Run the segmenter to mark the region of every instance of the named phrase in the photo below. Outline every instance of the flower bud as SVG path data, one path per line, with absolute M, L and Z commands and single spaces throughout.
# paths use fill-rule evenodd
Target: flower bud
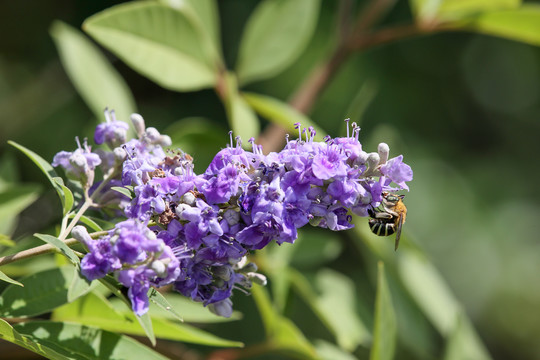
M 136 131 L 138 138 L 142 137 L 145 132 L 145 123 L 143 118 L 140 114 L 134 113 L 130 115 L 130 118 Z
M 181 198 L 182 203 L 191 206 L 195 205 L 196 201 L 196 199 L 195 195 L 191 192 L 186 192 Z
M 211 304 L 208 305 L 209 310 L 213 313 L 219 316 L 222 316 L 228 318 L 231 316 L 233 311 L 232 306 L 232 302 L 228 297 L 227 299 Z
M 156 260 L 152 262 L 150 268 L 155 272 L 157 276 L 161 277 L 165 277 L 167 274 L 167 268 L 165 264 L 160 260 Z
M 249 279 L 255 283 L 262 286 L 266 286 L 267 284 L 267 280 L 266 276 L 263 275 L 258 273 L 252 272 L 250 272 L 246 274 Z
M 388 159 L 389 153 L 389 146 L 385 143 L 380 143 L 378 146 L 378 153 L 380 157 L 380 159 L 379 164 L 381 165 L 386 163 Z
M 92 239 L 89 234 L 87 230 L 84 226 L 78 225 L 72 229 L 71 234 L 74 238 L 80 242 L 85 244 L 91 241 L 92 241 Z

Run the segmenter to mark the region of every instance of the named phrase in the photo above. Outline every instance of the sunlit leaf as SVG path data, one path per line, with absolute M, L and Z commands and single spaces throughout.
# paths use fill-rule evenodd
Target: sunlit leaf
M 348 352 L 347 352 L 334 344 L 323 340 L 316 340 L 314 343 L 318 356 L 323 360 L 357 360 L 357 358 Z
M 484 348 L 480 348 L 474 343 L 479 341 L 478 336 L 471 330 L 472 328 L 470 322 L 462 312 L 456 319 L 454 328 L 451 335 L 448 339 L 445 351 L 444 360 L 452 360 L 471 359 L 486 360 L 490 359 Z M 470 340 L 474 338 L 474 342 Z
M 75 321 L 86 325 L 99 327 L 110 331 L 119 332 L 135 335 L 145 335 L 144 331 L 137 323 L 135 316 L 131 310 L 124 307 L 117 307 L 102 296 L 91 293 L 79 299 L 75 302 L 57 309 L 53 314 L 53 320 L 60 321 Z M 210 346 L 237 347 L 242 346 L 242 343 L 223 339 L 199 329 L 185 324 L 171 321 L 161 318 L 148 316 L 152 322 L 154 333 L 156 337 L 166 339 L 199 344 Z
M 124 187 L 120 187 L 114 186 L 110 189 L 113 190 L 117 192 L 126 196 L 131 199 L 133 195 L 131 191 L 128 189 Z
M 30 317 L 46 313 L 59 306 L 65 304 L 68 300 L 67 296 L 69 287 L 71 283 L 73 275 L 72 266 L 65 266 L 63 267 L 44 271 L 19 280 L 25 286 L 9 285 L 2 293 L 0 297 L 0 316 L 10 318 Z
M 242 95 L 248 104 L 262 117 L 272 122 L 281 126 L 290 132 L 293 136 L 297 136 L 298 131 L 295 127 L 295 123 L 300 123 L 304 127 L 313 127 L 317 132 L 315 140 L 320 140 L 327 134 L 320 127 L 303 114 L 296 110 L 286 103 L 272 97 L 260 94 L 243 92 Z
M 96 231 L 96 232 L 103 231 L 103 228 L 92 219 L 84 215 L 80 217 L 79 222 L 88 226 L 91 230 Z M 70 217 L 71 219 L 74 215 Z
M 60 179 L 50 164 L 40 156 L 34 152 L 12 141 L 7 142 L 22 152 L 35 163 L 38 167 L 45 175 L 54 188 L 57 192 L 60 198 L 63 208 L 65 202 L 63 189 L 60 187 L 58 182 L 53 179 L 57 178 Z
M 266 290 L 262 286 L 254 285 L 252 289 L 252 294 L 259 310 L 267 335 L 267 341 L 268 349 L 281 352 L 291 353 L 303 359 L 316 359 L 317 356 L 314 348 L 292 321 L 278 314 L 272 306 Z
M 80 258 L 73 252 L 74 251 L 62 241 L 55 237 L 47 234 L 41 234 L 37 233 L 33 235 L 56 248 L 74 264 L 80 263 Z
M 409 0 L 415 17 L 421 21 L 429 21 L 436 20 L 441 21 L 460 20 L 472 15 L 482 14 L 497 10 L 514 9 L 520 6 L 522 0 Z
M 55 178 L 53 179 L 58 185 L 62 189 L 64 197 L 63 195 L 64 200 L 63 205 L 63 214 L 64 216 L 68 214 L 71 210 L 73 208 L 74 202 L 74 198 L 73 194 L 70 189 L 63 184 L 63 181 L 59 181 L 59 178 Z
M 138 321 L 146 336 L 154 347 L 156 344 L 156 338 L 152 321 L 149 314 L 147 313 L 146 313 L 142 315 L 137 315 L 133 314 L 133 317 Z
M 218 8 L 216 0 L 160 0 L 160 2 L 173 8 L 182 11 L 182 8 L 186 6 L 186 3 L 190 5 L 194 11 L 195 15 L 198 17 L 200 24 L 204 24 L 203 29 L 211 39 L 217 53 L 219 53 L 221 48 L 221 42 L 219 24 L 219 19 Z
M 17 218 L 21 212 L 31 204 L 38 199 L 40 187 L 35 185 L 10 185 L 3 188 L 0 192 L 0 234 L 4 234 L 6 235 L 11 234 L 15 227 Z
M 21 283 L 13 279 L 12 279 L 4 273 L 5 272 L 0 271 L 0 280 L 13 284 L 17 285 L 18 286 L 24 287 L 25 286 Z
M 83 29 L 102 45 L 115 54 L 135 70 L 167 89 L 183 91 L 212 87 L 216 83 L 217 69 L 216 65 L 217 61 L 211 42 L 208 37 L 203 36 L 200 25 L 190 7 L 175 9 L 156 2 L 140 1 L 118 5 L 94 15 L 86 20 L 83 25 Z
M 202 303 L 193 301 L 185 296 L 175 293 L 167 293 L 165 297 L 171 307 L 181 314 L 181 316 L 185 322 L 192 323 L 214 323 L 234 321 L 239 319 L 243 316 L 238 311 L 234 311 L 231 316 L 232 317 L 227 318 L 213 314 L 207 307 L 204 307 Z M 172 315 L 171 312 L 158 307 L 150 307 L 149 311 L 153 319 L 158 318 L 163 318 L 171 320 L 177 320 L 176 316 Z
M 34 340 L 29 337 L 22 335 L 15 330 L 14 330 L 12 326 L 4 320 L 0 318 L 0 338 L 22 347 L 44 357 L 49 359 L 60 360 L 69 360 L 73 358 L 62 355 L 51 348 Z
M 354 289 L 354 283 L 347 277 L 335 271 L 328 269 L 323 269 L 316 274 L 316 283 L 317 289 L 320 295 L 314 299 L 319 310 L 319 313 L 323 315 L 335 335 L 339 345 L 346 350 L 353 351 L 361 344 L 366 345 L 371 339 L 371 335 L 361 320 L 356 312 L 356 297 Z
M 103 110 L 108 107 L 115 110 L 116 115 L 119 120 L 128 121 L 130 114 L 136 112 L 135 100 L 126 82 L 109 62 L 101 51 L 85 36 L 78 30 L 58 20 L 51 26 L 50 32 L 58 50 L 64 68 L 78 92 L 97 118 L 103 120 Z
M 540 47 L 540 5 L 536 4 L 525 4 L 519 8 L 511 10 L 497 11 L 483 13 L 469 20 L 459 24 L 458 27 L 490 35 L 498 36 L 535 45 Z
M 259 4 L 249 19 L 241 39 L 237 65 L 236 67 L 239 79 L 242 84 L 256 80 L 264 79 L 279 73 L 294 62 L 304 49 L 314 32 L 317 21 L 320 4 L 320 0 L 265 0 Z
M 390 291 L 387 284 L 385 276 L 383 263 L 379 261 L 378 268 L 378 274 L 377 291 L 375 307 L 375 318 L 373 336 L 373 343 L 370 354 L 370 360 L 389 360 L 393 359 L 395 348 L 397 324 L 394 309 L 392 302 Z
M 259 121 L 254 111 L 241 95 L 239 94 L 236 80 L 234 74 L 230 73 L 226 75 L 226 83 L 227 89 L 224 101 L 229 122 L 235 135 L 241 137 L 245 142 L 252 137 L 257 137 L 259 133 L 260 129 Z
M 164 296 L 155 289 L 151 288 L 148 293 L 149 300 L 156 305 L 171 314 L 175 319 L 180 321 L 182 322 L 184 321 L 182 317 L 176 310 L 168 301 Z
M 398 271 L 405 287 L 422 310 L 441 334 L 446 337 L 450 337 L 454 330 L 456 325 L 456 319 L 462 314 L 463 310 L 438 272 L 432 264 L 420 253 L 409 248 L 400 255 L 398 263 Z M 471 327 L 467 334 L 470 335 L 468 341 L 467 356 L 473 359 L 475 354 L 484 354 L 485 358 L 490 359 L 483 345 L 475 333 L 474 329 Z
M 134 359 L 157 360 L 165 360 L 166 358 L 153 350 L 129 337 L 106 331 L 98 328 L 72 323 L 67 323 L 43 321 L 35 321 L 18 324 L 12 327 L 22 335 L 51 349 L 71 359 L 79 359 L 83 360 L 94 359 Z
M 84 295 L 89 292 L 92 288 L 97 282 L 92 283 L 80 272 L 80 268 L 78 266 L 73 268 L 73 278 L 70 284 L 68 291 L 67 298 L 68 302 L 71 302 Z

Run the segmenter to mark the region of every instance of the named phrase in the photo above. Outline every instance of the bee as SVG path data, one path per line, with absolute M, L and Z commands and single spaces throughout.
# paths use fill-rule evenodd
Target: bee
M 405 195 L 397 195 L 386 192 L 382 192 L 382 210 L 376 209 L 368 209 L 369 217 L 370 215 L 369 224 L 370 230 L 375 234 L 379 236 L 389 236 L 396 233 L 395 246 L 395 250 L 398 249 L 402 226 L 405 222 L 406 219 L 407 209 L 402 200 Z

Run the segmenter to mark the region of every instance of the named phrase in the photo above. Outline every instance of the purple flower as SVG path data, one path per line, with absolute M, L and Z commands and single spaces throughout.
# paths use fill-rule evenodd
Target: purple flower
M 342 177 L 347 175 L 347 168 L 345 164 L 347 157 L 339 147 L 334 145 L 327 145 L 325 148 L 321 149 L 319 153 L 314 157 L 312 166 L 314 175 L 319 179 L 326 180 L 337 177 Z
M 96 154 L 91 152 L 91 148 L 87 144 L 86 139 L 82 147 L 77 137 L 76 140 L 79 148 L 72 152 L 61 151 L 54 156 L 52 164 L 53 167 L 62 166 L 66 172 L 66 174 L 69 178 L 80 181 L 85 186 L 90 186 L 93 182 L 95 167 L 101 163 L 100 157 Z
M 105 114 L 106 122 L 99 124 L 96 128 L 94 136 L 94 140 L 96 144 L 107 143 L 111 149 L 112 149 L 126 142 L 127 134 L 129 127 L 127 123 L 120 121 L 116 121 L 114 110 L 109 111 L 105 108 Z
M 405 182 L 411 181 L 413 178 L 413 174 L 412 170 L 410 166 L 402 162 L 403 158 L 403 154 L 389 160 L 383 165 L 380 168 L 381 173 L 389 179 L 396 184 L 402 189 L 410 190 L 409 189 Z

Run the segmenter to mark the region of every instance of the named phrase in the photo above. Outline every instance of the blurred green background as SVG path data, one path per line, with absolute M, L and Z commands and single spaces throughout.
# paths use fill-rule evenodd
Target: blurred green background
M 391 157 L 401 154 L 414 171 L 414 179 L 405 200 L 409 210 L 405 230 L 408 239 L 424 249 L 462 303 L 494 359 L 540 359 L 540 287 L 538 283 L 540 247 L 538 231 L 540 193 L 538 189 L 540 144 L 540 48 L 504 39 L 464 32 L 451 32 L 417 37 L 378 47 L 351 57 L 318 99 L 310 117 L 331 135 L 344 135 L 343 118 L 350 117 L 361 125 L 360 139 L 367 151 L 374 151 L 381 140 L 390 145 Z M 44 194 L 21 215 L 14 238 L 33 233 L 58 221 L 60 213 L 53 191 L 33 164 L 5 143 L 13 140 L 33 150 L 51 162 L 56 151 L 75 149 L 74 136 L 91 136 L 98 120 L 78 94 L 63 69 L 48 29 L 56 18 L 78 28 L 87 17 L 119 2 L 115 1 L 83 1 L 49 0 L 36 2 L 18 1 L 1 1 L 0 44 L 0 152 L 3 162 L 16 160 L 15 177 L 26 183 L 42 183 Z M 167 91 L 134 71 L 109 52 L 103 52 L 126 81 L 134 95 L 139 113 L 143 115 L 148 125 L 172 136 L 195 158 L 198 171 L 204 170 L 212 155 L 227 143 L 229 127 L 223 105 L 213 90 L 182 93 Z M 271 79 L 247 85 L 246 90 L 270 95 L 285 101 L 329 48 L 336 25 L 337 1 L 327 0 L 322 3 L 316 32 L 302 56 L 288 69 Z M 224 56 L 230 68 L 234 64 L 243 27 L 258 1 L 220 0 L 219 5 Z M 358 292 L 362 291 L 364 280 L 353 270 L 358 260 L 342 254 L 330 264 L 354 277 Z M 411 12 L 407 1 L 398 1 L 381 25 L 410 22 Z M 250 299 L 235 295 L 236 309 L 251 315 Z M 389 248 L 392 240 L 380 238 Z M 344 243 L 346 249 L 354 246 Z

